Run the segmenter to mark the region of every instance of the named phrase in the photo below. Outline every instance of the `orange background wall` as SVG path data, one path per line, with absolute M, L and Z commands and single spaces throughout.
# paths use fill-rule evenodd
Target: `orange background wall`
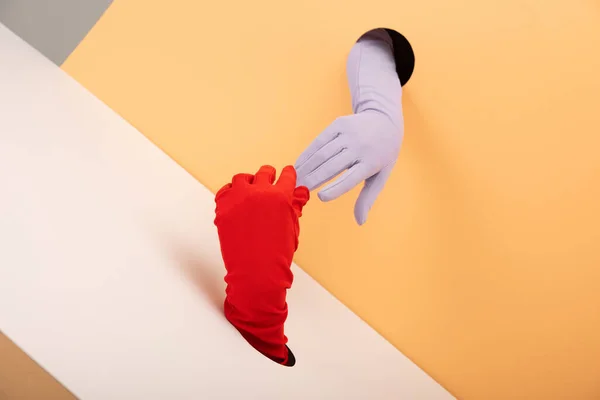
M 213 191 L 238 172 L 256 170 L 263 162 L 281 166 L 293 162 L 307 144 L 337 116 L 351 113 L 344 72 L 346 54 L 362 32 L 378 26 L 392 27 L 409 37 L 417 57 L 415 73 L 404 91 L 405 139 L 398 166 L 364 227 L 356 227 L 351 213 L 357 191 L 325 205 L 314 196 L 303 217 L 298 264 L 460 399 L 600 399 L 600 26 L 600 4 L 592 1 L 497 0 L 485 2 L 474 0 L 445 1 L 335 0 L 220 2 L 117 0 L 62 68 L 134 125 Z

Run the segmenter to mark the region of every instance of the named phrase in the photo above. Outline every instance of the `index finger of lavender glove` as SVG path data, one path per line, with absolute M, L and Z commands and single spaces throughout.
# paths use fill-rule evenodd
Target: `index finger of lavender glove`
M 287 166 L 283 168 L 283 169 L 278 180 L 277 181 L 276 185 L 282 189 L 287 193 L 292 194 L 296 186 L 296 169 L 292 166 Z

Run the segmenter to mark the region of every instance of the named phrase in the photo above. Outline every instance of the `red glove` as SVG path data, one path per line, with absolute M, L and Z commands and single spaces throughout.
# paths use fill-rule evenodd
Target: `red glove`
M 224 306 L 225 316 L 254 348 L 272 360 L 288 366 L 294 365 L 295 358 L 287 346 L 287 338 L 284 333 L 284 323 L 287 317 L 286 291 L 291 287 L 293 279 L 291 268 L 292 259 L 298 245 L 299 219 L 303 207 L 309 199 L 309 190 L 304 186 L 296 188 L 296 170 L 290 165 L 283 169 L 278 181 L 274 184 L 276 172 L 272 166 L 262 166 L 256 174 L 239 174 L 234 176 L 231 183 L 220 189 L 215 197 L 216 207 L 215 225 L 218 229 L 222 255 L 227 272 L 225 279 L 227 285 Z

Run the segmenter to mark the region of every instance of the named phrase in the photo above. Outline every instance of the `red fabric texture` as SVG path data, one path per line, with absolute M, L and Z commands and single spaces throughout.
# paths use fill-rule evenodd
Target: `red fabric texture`
M 215 224 L 218 230 L 222 255 L 227 272 L 225 278 L 227 284 L 224 311 L 226 317 L 230 322 L 254 348 L 274 361 L 284 364 L 288 362 L 287 338 L 284 333 L 284 323 L 288 314 L 286 294 L 293 281 L 291 266 L 293 256 L 298 246 L 299 222 L 303 207 L 309 199 L 309 190 L 305 187 L 296 187 L 296 170 L 291 166 L 285 167 L 275 185 L 276 169 L 267 165 L 261 167 L 256 174 L 236 174 L 231 182 L 220 189 L 215 196 L 216 208 Z

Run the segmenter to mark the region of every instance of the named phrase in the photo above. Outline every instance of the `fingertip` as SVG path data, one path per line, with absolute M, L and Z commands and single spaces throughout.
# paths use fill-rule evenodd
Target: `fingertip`
M 359 202 L 357 202 L 354 209 L 354 213 L 355 219 L 358 225 L 361 226 L 366 222 L 368 214 L 370 210 L 370 207 L 365 209 L 365 207 Z
M 356 215 L 355 213 L 355 219 L 358 225 L 361 226 L 365 224 L 366 220 L 366 215 Z
M 234 175 L 232 179 L 232 186 L 236 186 L 241 185 L 250 184 L 252 183 L 254 179 L 254 175 L 246 173 L 240 173 L 235 175 Z
M 276 168 L 270 165 L 266 164 L 260 167 L 257 173 L 271 174 L 275 174 L 276 172 Z
M 257 173 L 255 174 L 254 183 L 266 183 L 271 184 L 275 181 L 276 175 L 276 170 L 273 166 L 269 165 L 264 165 L 259 168 Z
M 305 186 L 299 186 L 294 189 L 294 197 L 299 200 L 303 202 L 305 205 L 310 199 L 310 193 L 309 189 Z
M 317 194 L 319 199 L 323 202 L 328 202 L 335 199 L 325 190 L 322 190 Z
M 335 181 L 324 188 L 318 192 L 319 199 L 323 202 L 327 202 L 332 201 L 336 199 L 347 192 L 349 189 L 339 186 L 344 186 L 342 181 Z
M 310 193 L 307 187 L 303 186 L 299 186 L 294 189 L 293 193 L 292 204 L 293 208 L 297 211 L 299 217 L 300 215 L 301 217 L 303 208 L 306 205 L 310 198 Z
M 286 191 L 289 193 L 293 191 L 296 186 L 296 182 L 297 178 L 296 171 L 294 167 L 289 165 L 283 168 L 276 184 L 280 186 L 284 186 Z
M 297 173 L 295 167 L 292 165 L 288 165 L 284 167 L 282 171 L 282 176 L 285 172 L 286 175 L 289 175 L 289 177 L 293 177 L 295 183 L 297 177 Z
M 295 187 L 295 194 L 301 195 L 305 197 L 310 198 L 310 192 L 307 186 L 302 185 Z

